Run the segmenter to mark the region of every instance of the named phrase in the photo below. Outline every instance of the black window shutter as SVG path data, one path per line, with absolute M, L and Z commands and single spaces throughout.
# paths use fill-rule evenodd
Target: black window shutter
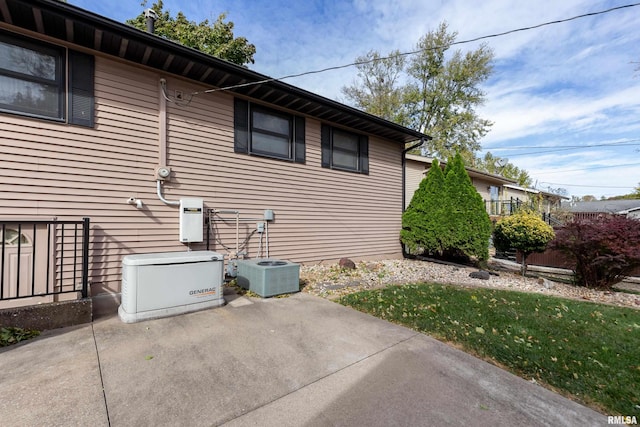
M 237 153 L 248 153 L 249 128 L 249 110 L 247 101 L 239 99 L 234 99 L 234 151 Z
M 359 141 L 360 166 L 360 172 L 363 174 L 369 174 L 369 167 L 368 144 L 368 136 L 360 136 Z
M 321 128 L 321 167 L 329 168 L 331 164 L 331 127 L 323 124 Z
M 305 163 L 305 117 L 294 116 L 294 138 L 295 148 L 294 150 L 295 154 L 294 161 L 298 163 Z
M 94 127 L 94 112 L 95 108 L 94 91 L 94 56 L 70 50 L 69 53 L 69 118 L 68 122 L 71 124 L 90 127 Z

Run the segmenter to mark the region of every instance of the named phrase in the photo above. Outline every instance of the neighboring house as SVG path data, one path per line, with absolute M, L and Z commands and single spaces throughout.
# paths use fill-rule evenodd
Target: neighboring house
M 474 186 L 485 202 L 488 214 L 494 216 L 512 214 L 518 207 L 529 205 L 539 199 L 538 209 L 547 214 L 553 210 L 559 208 L 562 200 L 569 200 L 568 197 L 533 189 L 518 186 L 517 181 L 494 174 L 467 167 L 465 167 Z M 415 191 L 431 166 L 433 158 L 415 155 L 406 154 L 405 209 L 409 204 Z M 439 161 L 441 167 L 445 167 L 447 162 Z
M 574 202 L 563 205 L 568 207 L 569 211 L 575 215 L 573 216 L 592 217 L 596 217 L 603 214 L 611 214 L 622 215 L 631 218 L 640 219 L 640 199 L 623 199 L 621 200 L 607 200 L 580 202 Z
M 399 232 L 401 227 L 403 159 L 405 144 L 424 140 L 427 136 L 309 92 L 59 1 L 43 0 L 0 0 L 0 165 L 0 220 L 63 219 L 90 217 L 89 276 L 92 294 L 115 295 L 120 291 L 122 258 L 129 254 L 206 249 L 208 242 L 181 243 L 179 239 L 179 199 L 201 198 L 210 232 L 209 249 L 224 253 L 236 250 L 236 241 L 248 241 L 242 248 L 250 258 L 267 253 L 270 257 L 302 262 L 315 262 L 350 257 L 361 259 L 400 256 Z M 274 221 L 268 222 L 268 239 L 254 232 L 265 210 L 272 210 Z
M 487 208 L 487 212 L 491 215 L 499 215 L 510 209 L 511 202 L 505 192 L 505 185 L 515 185 L 516 181 L 505 178 L 499 175 L 493 174 L 467 167 L 466 169 L 473 184 L 476 189 L 482 197 Z M 415 191 L 431 166 L 434 158 L 407 154 L 406 160 L 405 208 L 408 206 Z M 441 161 L 440 163 L 443 168 L 447 163 Z
M 515 200 L 519 203 L 528 204 L 534 204 L 538 210 L 546 214 L 548 214 L 555 210 L 560 208 L 563 200 L 570 200 L 570 197 L 562 196 L 557 194 L 534 189 L 526 188 L 511 184 L 506 184 L 504 187 L 505 198 L 511 200 Z

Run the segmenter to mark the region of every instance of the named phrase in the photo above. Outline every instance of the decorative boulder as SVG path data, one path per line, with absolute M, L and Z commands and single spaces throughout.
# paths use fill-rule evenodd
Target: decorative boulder
M 469 275 L 469 277 L 483 280 L 489 280 L 490 276 L 490 273 L 486 271 L 478 271 L 476 272 L 471 272 Z
M 555 287 L 554 283 L 544 278 L 538 278 L 537 283 L 538 281 L 538 284 L 543 286 L 547 289 L 552 289 Z
M 343 269 L 348 269 L 352 270 L 356 269 L 356 266 L 354 262 L 348 258 L 341 258 L 339 261 L 339 266 Z

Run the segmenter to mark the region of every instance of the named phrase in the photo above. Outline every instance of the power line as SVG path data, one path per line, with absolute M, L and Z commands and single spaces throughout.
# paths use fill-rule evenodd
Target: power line
M 640 3 L 634 3 L 610 8 L 605 10 L 578 15 L 568 18 L 545 22 L 540 24 L 510 30 L 460 41 L 456 41 L 444 46 L 438 46 L 427 49 L 421 49 L 363 61 L 358 61 L 342 65 L 340 65 L 288 75 L 277 78 L 269 78 L 253 82 L 250 82 L 205 90 L 192 92 L 191 95 L 196 95 L 204 93 L 211 93 L 220 91 L 224 91 L 278 81 L 315 74 L 347 68 L 359 65 L 363 65 L 377 61 L 412 55 L 425 51 L 443 49 L 447 49 L 451 46 L 456 45 L 460 45 L 498 37 L 548 26 L 588 17 L 600 15 L 622 9 L 640 6 Z
M 586 145 L 570 145 L 559 147 L 560 148 L 586 148 L 590 147 L 611 146 L 618 145 L 627 144 L 631 142 L 636 142 L 640 141 L 640 137 L 639 139 L 632 139 L 624 141 L 619 141 L 606 143 Z M 488 148 L 487 151 L 504 151 L 508 150 L 531 149 L 548 149 L 553 147 L 547 146 L 511 146 L 507 147 Z M 640 145 L 638 144 L 630 144 L 630 146 Z
M 508 157 L 513 157 L 529 155 L 533 155 L 549 153 L 562 151 L 566 151 L 585 148 L 602 147 L 612 147 L 612 145 L 591 145 L 587 146 L 582 146 L 566 147 L 553 149 L 542 151 L 523 153 L 512 154 Z M 626 145 L 619 145 L 616 147 L 623 147 L 640 146 L 640 144 L 630 144 Z
M 636 187 L 630 186 L 610 186 L 588 185 L 569 184 L 561 183 L 555 183 L 551 182 L 541 181 L 540 184 L 554 185 L 572 187 L 598 188 L 620 189 L 632 189 Z
M 597 166 L 585 168 L 578 169 L 564 170 L 560 170 L 549 172 L 544 172 L 545 175 L 552 174 L 568 172 L 582 171 L 589 170 L 601 169 L 617 167 L 635 166 L 640 165 L 640 163 L 631 163 L 629 164 L 621 164 L 615 165 L 601 166 Z

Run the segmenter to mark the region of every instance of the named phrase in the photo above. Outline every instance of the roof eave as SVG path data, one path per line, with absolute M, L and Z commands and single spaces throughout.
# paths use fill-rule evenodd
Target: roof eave
M 284 108 L 337 125 L 360 130 L 366 133 L 403 144 L 423 139 L 432 139 L 427 135 L 405 127 L 259 73 L 233 63 L 159 37 L 66 3 L 55 0 L 0 0 L 0 16 L 3 22 L 109 55 L 155 68 L 167 73 L 189 78 L 213 89 L 217 89 L 247 83 L 251 84 L 226 90 L 237 95 Z M 33 19 L 34 14 L 40 14 L 40 19 Z M 302 101 L 298 107 L 296 100 Z

